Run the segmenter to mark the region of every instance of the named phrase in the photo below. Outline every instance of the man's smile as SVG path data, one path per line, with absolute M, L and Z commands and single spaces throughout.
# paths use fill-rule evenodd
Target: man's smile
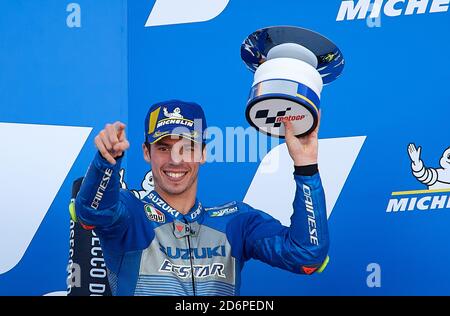
M 178 182 L 183 180 L 188 173 L 188 171 L 184 171 L 176 170 L 178 171 L 172 170 L 163 170 L 164 175 L 169 179 L 169 180 Z

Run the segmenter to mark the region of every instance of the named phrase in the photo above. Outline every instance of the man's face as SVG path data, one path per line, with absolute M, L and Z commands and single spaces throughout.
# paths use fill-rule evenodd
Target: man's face
M 143 144 L 144 157 L 147 162 L 151 163 L 153 176 L 156 187 L 168 194 L 177 195 L 183 193 L 192 187 L 197 185 L 197 179 L 199 166 L 204 163 L 205 157 L 202 151 L 202 145 L 193 142 L 184 138 L 173 138 L 168 136 L 149 146 L 151 151 Z

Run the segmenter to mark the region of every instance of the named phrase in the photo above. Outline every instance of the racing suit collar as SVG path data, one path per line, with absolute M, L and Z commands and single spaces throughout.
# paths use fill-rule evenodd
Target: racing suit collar
M 188 213 L 184 215 L 172 207 L 153 189 L 147 197 L 153 204 L 157 209 L 163 211 L 175 220 L 183 222 L 193 222 L 197 221 L 202 218 L 203 214 L 203 208 L 197 197 L 193 206 Z

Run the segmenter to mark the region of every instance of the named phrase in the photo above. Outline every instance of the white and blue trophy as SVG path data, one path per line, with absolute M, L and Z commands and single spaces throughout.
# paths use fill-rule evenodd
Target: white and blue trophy
M 283 138 L 285 134 L 283 121 L 287 120 L 292 121 L 295 135 L 299 136 L 306 135 L 314 130 L 317 125 L 320 106 L 320 99 L 323 86 L 330 83 L 339 77 L 344 67 L 344 58 L 342 53 L 335 44 L 320 34 L 306 29 L 289 26 L 275 26 L 261 29 L 248 36 L 241 46 L 241 57 L 249 69 L 254 72 L 254 80 L 247 105 L 246 116 L 249 123 L 262 133 L 276 137 Z

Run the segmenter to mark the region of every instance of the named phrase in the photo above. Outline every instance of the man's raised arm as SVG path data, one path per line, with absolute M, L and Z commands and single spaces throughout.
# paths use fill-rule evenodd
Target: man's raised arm
M 77 218 L 84 226 L 93 226 L 101 229 L 124 224 L 120 219 L 123 219 L 125 210 L 120 204 L 120 177 L 119 173 L 120 169 L 121 159 L 124 153 L 129 147 L 129 143 L 126 137 L 125 130 L 125 124 L 119 122 L 112 124 L 107 124 L 103 130 L 95 137 L 95 143 L 98 151 L 86 174 L 75 202 L 75 206 Z

